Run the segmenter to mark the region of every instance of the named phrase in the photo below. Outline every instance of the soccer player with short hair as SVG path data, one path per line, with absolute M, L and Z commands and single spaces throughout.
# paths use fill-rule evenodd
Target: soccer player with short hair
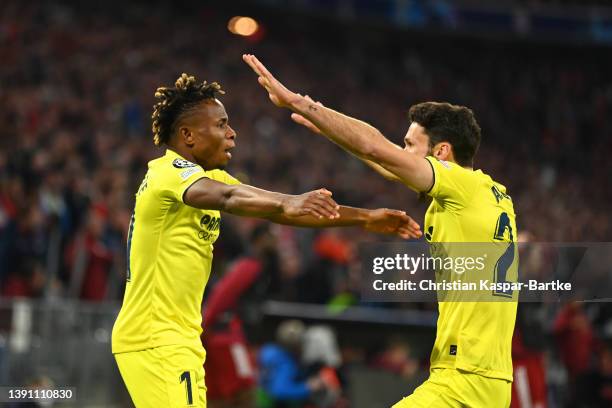
M 254 55 L 244 55 L 243 59 L 259 76 L 258 81 L 267 91 L 272 102 L 293 111 L 292 120 L 327 138 L 362 160 L 388 179 L 399 181 L 416 192 L 430 196 L 432 201 L 425 215 L 424 233 L 427 241 L 442 243 L 472 242 L 481 243 L 501 243 L 505 251 L 496 264 L 487 269 L 495 274 L 490 280 L 517 281 L 518 259 L 515 242 L 517 234 L 513 204 L 506 188 L 481 171 L 473 169 L 473 160 L 480 144 L 481 130 L 471 109 L 446 103 L 426 102 L 412 106 L 409 111 L 410 126 L 405 137 L 405 147 L 401 148 L 384 137 L 379 130 L 366 123 L 327 108 L 309 98 L 290 91 L 272 75 Z M 431 356 L 430 379 L 393 407 L 508 407 L 510 403 L 512 374 L 511 344 L 517 309 L 517 292 L 493 292 L 486 292 L 486 302 L 439 302 L 437 333 Z
M 158 101 L 154 107 L 152 126 L 155 144 L 167 146 L 165 155 L 148 163 L 148 170 L 136 194 L 136 201 L 128 232 L 127 245 L 127 282 L 123 304 L 112 333 L 112 351 L 134 404 L 138 407 L 206 406 L 203 363 L 206 355 L 200 340 L 202 296 L 211 270 L 213 245 L 219 234 L 221 211 L 239 215 L 264 218 L 278 223 L 308 227 L 361 226 L 368 231 L 398 235 L 404 238 L 421 236 L 418 225 L 402 211 L 384 209 L 368 210 L 337 205 L 328 190 L 322 189 L 299 195 L 288 195 L 264 190 L 242 184 L 223 170 L 235 145 L 236 133 L 229 125 L 224 105 L 215 97 L 223 92 L 217 83 L 197 82 L 193 76 L 182 74 L 173 87 L 159 87 L 155 94 Z

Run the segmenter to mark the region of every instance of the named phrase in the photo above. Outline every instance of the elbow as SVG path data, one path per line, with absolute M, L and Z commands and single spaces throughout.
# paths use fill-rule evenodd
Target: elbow
M 230 213 L 235 212 L 239 206 L 238 200 L 235 193 L 235 186 L 227 185 L 223 190 L 220 197 L 219 202 L 219 210 Z
M 377 133 L 377 137 L 366 140 L 360 145 L 359 150 L 360 156 L 364 159 L 372 161 L 379 163 L 383 160 L 384 156 L 384 144 L 385 138 L 381 133 Z
M 377 144 L 371 144 L 363 149 L 363 157 L 366 159 L 379 164 L 383 163 L 385 159 L 385 154 L 384 156 L 383 149 Z

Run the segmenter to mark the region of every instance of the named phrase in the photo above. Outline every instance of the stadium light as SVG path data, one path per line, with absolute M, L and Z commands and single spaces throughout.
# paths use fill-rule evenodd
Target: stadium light
M 240 16 L 235 16 L 230 19 L 228 23 L 228 30 L 234 34 L 247 37 L 252 35 L 256 33 L 259 27 L 257 21 L 250 17 Z

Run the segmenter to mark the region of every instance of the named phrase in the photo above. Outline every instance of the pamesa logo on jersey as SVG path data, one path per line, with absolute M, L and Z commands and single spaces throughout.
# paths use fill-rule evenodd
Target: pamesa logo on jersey
M 198 231 L 198 236 L 200 239 L 207 240 L 213 239 L 215 236 L 215 232 L 218 236 L 218 233 L 221 221 L 220 217 L 216 217 L 206 214 L 200 220 L 200 226 L 202 229 Z
M 179 168 L 186 168 L 193 167 L 197 166 L 197 165 L 187 160 L 176 158 L 172 163 L 174 167 Z

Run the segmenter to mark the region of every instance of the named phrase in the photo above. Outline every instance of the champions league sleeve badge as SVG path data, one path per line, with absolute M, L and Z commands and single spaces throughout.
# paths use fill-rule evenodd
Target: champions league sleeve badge
M 193 167 L 197 166 L 197 165 L 189 161 L 182 159 L 176 158 L 172 163 L 175 168 L 186 168 Z

